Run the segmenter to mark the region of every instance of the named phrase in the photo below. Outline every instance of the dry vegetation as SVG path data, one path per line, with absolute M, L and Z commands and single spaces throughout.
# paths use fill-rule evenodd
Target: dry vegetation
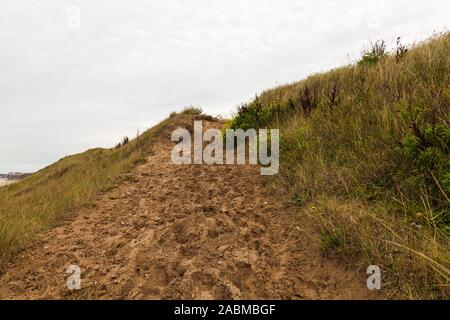
M 228 128 L 271 127 L 281 129 L 281 180 L 287 193 L 299 206 L 299 212 L 308 214 L 321 232 L 322 245 L 325 252 L 347 263 L 356 264 L 363 270 L 370 264 L 378 264 L 383 270 L 384 290 L 391 296 L 402 298 L 448 298 L 450 270 L 449 242 L 450 146 L 450 34 L 443 34 L 408 50 L 398 41 L 396 50 L 392 53 L 387 52 L 383 41 L 376 42 L 357 64 L 344 67 L 322 74 L 314 75 L 303 81 L 266 91 L 250 103 L 239 106 L 236 117 L 227 123 Z
M 22 181 L 5 187 L 0 188 L 0 266 L 4 263 L 10 254 L 26 240 L 61 220 L 66 215 L 82 206 L 87 205 L 101 193 L 109 190 L 128 177 L 127 173 L 138 164 L 145 161 L 152 148 L 153 141 L 160 136 L 162 131 L 174 125 L 177 121 L 181 121 L 180 117 L 191 117 L 197 115 L 200 111 L 194 108 L 187 108 L 180 114 L 176 114 L 131 141 L 126 136 L 115 148 L 105 149 L 100 148 L 89 150 L 83 153 L 66 157 L 52 165 L 43 169 Z

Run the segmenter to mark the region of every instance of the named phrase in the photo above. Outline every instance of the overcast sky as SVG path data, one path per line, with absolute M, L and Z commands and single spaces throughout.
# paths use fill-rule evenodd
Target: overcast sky
M 408 43 L 424 39 L 448 26 L 450 7 L 449 0 L 336 0 L 332 1 L 302 0 L 269 1 L 255 0 L 182 0 L 178 1 L 132 0 L 38 0 L 0 0 L 0 173 L 11 171 L 35 171 L 65 156 L 94 147 L 111 147 L 125 135 L 134 136 L 137 130 L 143 131 L 185 105 L 200 105 L 207 113 L 229 115 L 238 103 L 248 101 L 256 93 L 271 87 L 301 79 L 311 73 L 336 67 L 358 57 L 362 48 L 372 41 L 382 38 L 392 45 L 398 35 Z

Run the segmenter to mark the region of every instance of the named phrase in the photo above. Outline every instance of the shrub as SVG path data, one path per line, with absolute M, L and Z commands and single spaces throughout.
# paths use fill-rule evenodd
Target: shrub
M 361 59 L 358 64 L 363 65 L 375 65 L 380 61 L 387 56 L 386 49 L 386 45 L 384 40 L 379 40 L 372 44 L 372 45 L 370 50 L 363 51 L 363 54 Z
M 129 143 L 129 139 L 126 135 L 122 140 L 122 141 L 116 144 L 115 148 L 119 148 Z
M 401 43 L 401 39 L 402 38 L 398 37 L 396 43 L 396 53 L 395 51 L 396 61 L 399 62 L 401 61 L 408 51 L 407 47 Z
M 191 116 L 201 115 L 203 112 L 202 108 L 193 106 L 187 106 L 189 107 L 185 107 L 180 114 L 185 115 L 193 115 Z

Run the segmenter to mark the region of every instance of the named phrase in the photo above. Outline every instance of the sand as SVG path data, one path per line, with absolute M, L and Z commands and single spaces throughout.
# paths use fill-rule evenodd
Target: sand
M 0 187 L 13 183 L 15 182 L 13 181 L 1 178 L 0 179 Z
M 369 299 L 365 275 L 355 270 L 347 270 L 322 256 L 317 239 L 311 238 L 316 230 L 296 211 L 296 207 L 287 205 L 278 193 L 272 178 L 261 176 L 257 166 L 245 165 L 241 166 L 175 165 L 170 160 L 172 145 L 168 135 L 155 145 L 146 163 L 139 166 L 130 174 L 131 178 L 118 187 L 103 194 L 92 205 L 78 209 L 69 221 L 40 235 L 5 265 L 4 271 L 0 276 L 0 299 L 310 299 Z M 81 290 L 70 291 L 67 286 L 66 267 L 77 264 L 81 273 Z M 207 123 L 207 128 L 219 124 Z

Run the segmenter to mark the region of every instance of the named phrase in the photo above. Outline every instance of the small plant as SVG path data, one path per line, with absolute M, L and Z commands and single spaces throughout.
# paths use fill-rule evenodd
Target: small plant
M 372 44 L 371 49 L 363 52 L 362 58 L 359 62 L 358 64 L 361 65 L 375 65 L 387 56 L 385 40 L 379 40 Z
M 258 96 L 256 95 L 254 100 L 250 103 L 244 103 L 237 106 L 237 115 L 228 125 L 230 129 L 236 129 L 238 128 L 246 130 L 250 128 L 258 129 L 266 127 L 272 119 L 274 111 L 272 107 L 264 106 Z
M 336 82 L 333 86 L 331 91 L 329 95 L 328 102 L 329 108 L 332 110 L 337 106 L 338 102 L 337 93 L 338 95 L 338 88 Z
M 117 144 L 116 143 L 116 148 L 119 148 L 129 143 L 129 139 L 126 135 L 122 140 L 122 141 Z
M 343 241 L 341 232 L 338 228 L 332 232 L 329 230 L 325 230 L 321 232 L 320 237 L 320 241 L 322 249 L 326 252 L 335 253 L 341 249 L 344 245 L 344 241 Z
M 311 111 L 316 105 L 315 97 L 311 93 L 307 84 L 304 89 L 300 91 L 300 101 L 305 115 L 308 115 Z
M 441 212 L 439 219 L 433 218 L 435 224 L 445 225 L 449 221 L 448 208 L 449 179 L 450 165 L 448 158 L 450 147 L 450 130 L 447 125 L 424 123 L 421 128 L 415 121 L 410 127 L 410 132 L 405 135 L 401 143 L 402 149 L 402 155 L 408 162 L 409 170 L 416 175 L 410 179 L 410 188 L 416 189 L 417 198 L 423 197 L 424 189 L 432 193 L 431 203 L 435 212 Z
M 446 171 L 448 172 L 445 172 L 443 180 L 443 186 L 446 193 L 450 194 L 450 170 Z M 448 164 L 450 167 L 450 162 Z
M 192 115 L 194 116 L 201 115 L 203 112 L 202 108 L 194 106 L 187 106 L 189 107 L 185 107 L 181 113 L 181 114 L 188 115 Z
M 398 62 L 405 56 L 408 51 L 408 50 L 405 45 L 404 46 L 401 42 L 401 38 L 399 37 L 398 36 L 396 43 L 396 61 Z
M 262 127 L 261 126 L 261 116 L 263 107 L 261 102 L 260 101 L 258 97 L 258 95 L 255 95 L 254 105 L 255 111 L 255 118 L 257 125 L 258 128 Z

